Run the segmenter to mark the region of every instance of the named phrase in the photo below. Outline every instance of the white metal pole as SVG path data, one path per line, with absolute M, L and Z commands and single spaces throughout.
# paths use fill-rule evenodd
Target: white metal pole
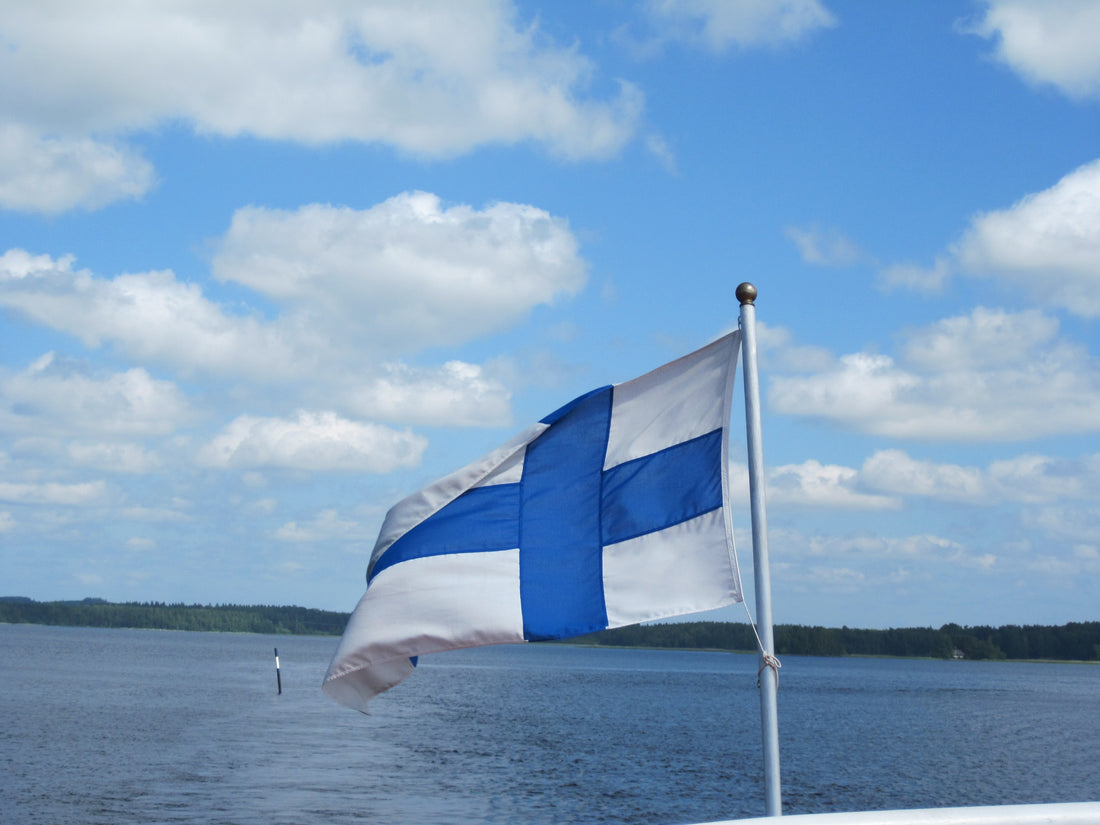
M 742 355 L 745 392 L 748 463 L 756 604 L 756 619 L 763 651 L 760 657 L 760 694 L 765 783 L 765 812 L 767 816 L 782 816 L 779 751 L 777 699 L 778 675 L 775 665 L 770 576 L 767 539 L 765 478 L 763 461 L 754 302 L 758 292 L 751 283 L 741 283 L 735 292 L 741 306 L 739 323 L 742 341 Z

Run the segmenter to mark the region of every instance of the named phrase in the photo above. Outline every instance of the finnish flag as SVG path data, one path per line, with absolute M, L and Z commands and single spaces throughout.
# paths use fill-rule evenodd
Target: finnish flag
M 366 592 L 353 612 L 323 683 L 323 691 L 340 703 L 365 711 L 369 700 L 411 674 L 418 655 L 472 646 L 568 638 L 605 629 L 725 606 L 742 600 L 728 504 L 727 454 L 730 407 L 741 334 L 735 331 L 699 350 L 633 380 L 589 392 L 557 410 L 492 453 L 398 503 L 387 513 L 368 568 Z

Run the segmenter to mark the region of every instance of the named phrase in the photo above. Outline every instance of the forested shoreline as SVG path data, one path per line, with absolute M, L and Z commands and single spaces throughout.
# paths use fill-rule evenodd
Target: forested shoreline
M 349 614 L 338 612 L 291 606 L 267 606 L 172 604 L 157 602 L 142 602 L 112 603 L 92 598 L 76 601 L 39 602 L 21 597 L 0 597 L 0 623 L 29 623 L 51 625 L 173 630 L 305 635 L 340 635 L 344 630 Z
M 912 658 L 1087 661 L 1100 661 L 1100 622 L 1079 622 L 1058 626 L 983 626 L 965 627 L 950 623 L 938 629 L 928 628 L 859 629 L 779 624 L 774 629 L 776 655 L 853 656 L 882 656 Z M 742 651 L 756 651 L 753 629 L 748 624 L 720 622 L 685 622 L 622 627 L 578 638 L 571 642 L 611 646 Z
M 1023 660 L 1100 661 L 1100 622 L 1076 622 L 1058 626 L 960 626 L 952 623 L 939 628 L 860 629 L 778 624 L 774 630 L 777 655 L 870 656 Z M 25 597 L 0 597 L 0 623 L 27 623 L 51 625 L 304 635 L 341 635 L 347 622 L 348 613 L 290 606 L 207 605 L 153 602 L 112 603 L 92 598 L 76 601 L 39 602 Z M 691 621 L 624 627 L 566 640 L 570 643 L 604 646 L 718 650 L 746 652 L 757 649 L 752 630 L 747 624 L 710 621 Z

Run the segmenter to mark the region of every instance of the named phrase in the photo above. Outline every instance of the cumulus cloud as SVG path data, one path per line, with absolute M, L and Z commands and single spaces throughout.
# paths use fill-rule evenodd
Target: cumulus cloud
M 367 380 L 346 394 L 346 407 L 364 417 L 386 421 L 397 421 L 413 424 L 448 424 L 454 426 L 503 426 L 511 423 L 510 403 L 511 393 L 480 366 L 458 361 L 450 361 L 437 368 L 415 368 L 402 364 L 387 365 L 381 375 Z
M 797 506 L 836 510 L 895 510 L 916 499 L 929 499 L 985 508 L 1002 504 L 1077 507 L 1076 502 L 1092 502 L 1100 493 L 1100 454 L 1066 458 L 1029 454 L 993 461 L 987 467 L 971 466 L 917 459 L 900 449 L 877 450 L 858 467 L 821 463 L 813 459 L 800 463 L 769 468 L 767 480 L 768 502 L 781 512 Z M 733 465 L 730 472 L 732 489 L 743 498 L 748 496 L 747 471 L 744 465 Z
M 114 198 L 138 195 L 152 185 L 152 169 L 123 139 L 169 122 L 190 124 L 197 132 L 232 137 L 244 135 L 314 144 L 354 141 L 386 144 L 420 156 L 447 157 L 487 144 L 539 143 L 554 155 L 569 159 L 602 158 L 615 154 L 634 134 L 643 106 L 642 94 L 622 80 L 609 95 L 589 95 L 594 67 L 574 46 L 558 47 L 533 23 L 524 23 L 508 0 L 474 0 L 470 2 L 384 0 L 367 4 L 336 0 L 265 5 L 223 4 L 216 7 L 194 0 L 171 4 L 131 4 L 110 14 L 79 0 L 0 5 L 5 47 L 0 53 L 0 74 L 9 80 L 0 89 L 0 205 L 48 212 L 76 206 L 96 207 Z M 57 184 L 49 193 L 37 189 L 42 182 Z
M 465 205 L 444 206 L 434 194 L 417 192 L 401 194 L 367 210 L 312 204 L 293 211 L 252 208 L 239 210 L 218 246 L 212 265 L 217 278 L 241 283 L 278 301 L 337 322 L 373 347 L 408 350 L 430 346 L 456 344 L 515 323 L 535 306 L 578 292 L 585 283 L 585 267 L 567 222 L 528 204 L 496 203 L 480 211 Z
M 9 210 L 56 214 L 75 208 L 96 209 L 116 200 L 139 197 L 151 188 L 156 179 L 152 165 L 133 149 L 124 145 L 88 137 L 63 138 L 42 136 L 25 126 L 0 122 L 0 207 Z
M 211 467 L 241 469 L 263 467 L 289 468 L 311 471 L 354 471 L 385 473 L 401 467 L 418 466 L 427 443 L 426 439 L 407 430 L 401 431 L 373 423 L 361 423 L 339 417 L 334 413 L 301 411 L 293 418 L 268 418 L 243 415 L 236 418 L 199 451 L 197 458 L 200 464 Z
M 650 0 L 646 8 L 653 21 L 667 32 L 667 36 L 691 42 L 699 42 L 716 53 L 731 47 L 775 46 L 783 43 L 796 41 L 819 29 L 836 26 L 836 19 L 819 0 L 744 0 L 734 3 L 723 0 Z
M 1087 318 L 1100 317 L 1100 159 L 1083 166 L 1067 175 L 1049 189 L 1025 197 L 1008 209 L 984 213 L 976 216 L 953 250 L 959 267 L 970 273 L 997 277 L 1026 292 L 1037 300 L 1060 307 Z
M 1037 311 L 1014 313 L 978 307 L 969 315 L 950 319 L 910 333 L 898 359 L 879 353 L 851 353 L 835 359 L 829 366 L 814 373 L 775 375 L 767 393 L 773 411 L 829 421 L 863 432 L 892 437 L 939 440 L 1011 441 L 1051 435 L 1100 431 L 1100 366 L 1080 347 L 1058 337 L 1059 322 Z
M 780 507 L 801 506 L 847 510 L 873 510 L 896 509 L 901 506 L 901 500 L 897 496 L 879 494 L 860 489 L 860 474 L 856 469 L 837 465 L 824 465 L 815 460 L 809 460 L 801 464 L 778 466 L 768 471 L 767 486 L 768 502 Z
M 964 26 L 964 30 L 996 41 L 995 56 L 1030 83 L 1038 85 L 1052 85 L 1071 98 L 1100 97 L 1100 6 L 1093 0 L 1046 0 L 1042 3 L 1031 0 L 985 0 L 985 14 L 973 24 Z
M 928 294 L 939 292 L 951 277 L 962 275 L 997 280 L 1039 304 L 1055 306 L 1085 318 L 1100 318 L 1100 159 L 1073 170 L 1048 189 L 1026 195 L 1010 207 L 976 214 L 956 241 L 928 267 L 906 262 L 883 267 L 878 276 L 879 284 L 886 289 L 903 288 Z
M 989 495 L 988 484 L 981 471 L 975 468 L 912 459 L 901 450 L 883 450 L 875 453 L 864 464 L 859 474 L 862 483 L 873 489 L 901 496 L 929 497 L 957 502 L 979 503 L 987 501 Z
M 88 374 L 83 365 L 48 354 L 40 358 L 24 371 L 9 376 L 0 371 L 0 394 L 7 403 L 0 410 L 0 430 L 37 435 L 83 435 L 139 436 L 162 435 L 172 432 L 190 417 L 189 406 L 182 392 L 170 382 L 153 378 L 142 367 L 105 375 Z
M 1100 454 L 1066 458 L 1029 454 L 993 461 L 986 468 L 918 459 L 899 449 L 876 450 L 859 468 L 836 465 L 823 465 L 813 459 L 800 464 L 773 468 L 768 475 L 768 501 L 781 507 L 807 505 L 833 509 L 893 510 L 914 499 L 931 499 L 965 505 L 983 507 L 1003 504 L 1077 507 L 1076 501 L 1090 503 L 1100 494 Z M 744 476 L 744 471 L 732 474 L 736 480 Z
M 97 277 L 88 270 L 74 270 L 72 256 L 54 259 L 47 255 L 33 255 L 21 249 L 12 249 L 0 256 L 0 306 L 6 306 L 47 327 L 79 337 L 85 345 L 94 348 L 109 343 L 136 359 L 178 366 L 187 371 L 200 370 L 224 374 L 271 372 L 275 363 L 281 371 L 305 371 L 309 366 L 302 363 L 303 354 L 310 353 L 298 330 L 250 316 L 240 317 L 228 314 L 224 308 L 206 298 L 198 284 L 182 283 L 169 271 L 119 275 L 112 279 Z
M 510 396 L 499 375 L 479 365 L 455 361 L 432 367 L 410 367 L 397 359 L 430 346 L 452 346 L 514 325 L 535 307 L 576 294 L 586 282 L 586 267 L 568 223 L 528 204 L 497 203 L 480 210 L 464 205 L 444 206 L 434 194 L 408 192 L 363 211 L 317 204 L 286 212 L 254 208 L 238 211 L 225 235 L 216 243 L 213 267 L 219 279 L 239 283 L 263 297 L 267 315 L 214 301 L 198 284 L 183 282 L 167 271 L 101 276 L 76 266 L 72 256 L 52 257 L 14 248 L 0 255 L 0 304 L 44 326 L 73 335 L 90 348 L 106 347 L 135 361 L 177 369 L 185 379 L 196 375 L 245 379 L 253 387 L 307 383 L 345 414 L 418 424 L 501 425 L 510 422 Z M 139 370 L 128 372 L 130 383 L 153 382 L 149 394 L 163 396 L 168 387 Z M 22 397 L 33 393 L 27 378 L 16 388 Z M 34 392 L 45 393 L 46 375 L 37 378 Z M 54 395 L 63 396 L 66 390 L 54 381 Z M 27 397 L 26 409 L 38 406 Z M 163 419 L 178 423 L 178 414 Z

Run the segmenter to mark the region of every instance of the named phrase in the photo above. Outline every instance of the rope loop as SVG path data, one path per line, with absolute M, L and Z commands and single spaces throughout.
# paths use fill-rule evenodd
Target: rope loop
M 782 666 L 780 660 L 772 654 L 765 651 L 761 651 L 762 659 L 762 663 L 758 671 L 757 680 L 757 687 L 761 687 L 761 676 L 765 669 L 770 669 L 774 671 L 776 675 L 776 686 L 778 690 L 779 678 L 779 670 Z

